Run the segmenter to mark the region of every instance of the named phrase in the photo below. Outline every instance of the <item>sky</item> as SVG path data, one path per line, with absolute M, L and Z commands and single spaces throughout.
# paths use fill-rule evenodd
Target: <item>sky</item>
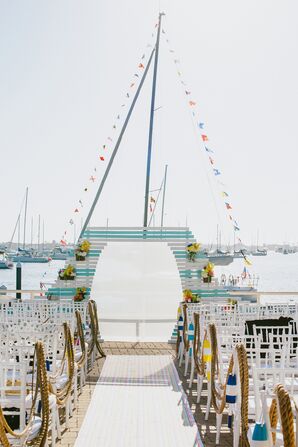
M 216 229 L 218 224 L 225 243 L 233 243 L 233 233 L 221 195 L 197 129 L 194 125 L 173 58 L 179 59 L 179 67 L 204 124 L 216 162 L 233 208 L 232 212 L 241 230 L 239 235 L 244 243 L 255 243 L 258 231 L 260 243 L 298 242 L 297 180 L 298 144 L 297 122 L 298 102 L 298 4 L 291 0 L 252 0 L 248 1 L 230 0 L 159 0 L 108 0 L 58 0 L 44 1 L 0 0 L 0 115 L 1 203 L 0 240 L 10 240 L 27 186 L 29 186 L 27 240 L 30 241 L 30 221 L 33 216 L 33 241 L 37 240 L 37 221 L 39 213 L 45 222 L 45 240 L 74 240 L 89 209 L 113 148 L 110 136 L 115 141 L 135 88 L 130 88 L 144 52 L 148 56 L 155 38 L 158 9 L 165 12 L 159 58 L 150 189 L 155 190 L 160 187 L 167 163 L 168 175 L 165 208 L 165 226 L 189 226 L 199 241 L 210 243 L 216 239 Z M 143 221 L 145 178 L 152 75 L 150 70 L 91 222 L 97 226 L 141 226 Z M 160 200 L 156 210 L 155 225 L 160 224 Z M 72 218 L 77 225 L 68 224 Z M 105 161 L 98 159 L 104 153 Z

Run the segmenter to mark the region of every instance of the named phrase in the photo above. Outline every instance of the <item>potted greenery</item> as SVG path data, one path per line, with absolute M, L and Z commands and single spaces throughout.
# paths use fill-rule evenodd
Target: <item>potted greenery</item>
M 75 251 L 75 256 L 77 261 L 83 261 L 87 258 L 86 257 L 90 250 L 90 242 L 87 240 L 83 240 L 78 246 Z
M 76 290 L 76 295 L 74 297 L 74 301 L 77 302 L 81 301 L 85 299 L 87 290 L 86 287 L 77 287 Z
M 185 289 L 184 291 L 183 289 L 183 297 L 185 302 L 192 303 L 196 303 L 200 301 L 200 299 L 199 295 L 194 293 L 189 289 Z
M 204 283 L 211 283 L 212 279 L 212 278 L 214 275 L 214 264 L 213 264 L 209 262 L 208 263 L 203 269 L 201 275 Z
M 195 262 L 196 256 L 200 248 L 200 244 L 198 243 L 190 243 L 192 244 L 188 244 L 186 248 L 188 260 L 192 262 Z
M 70 264 L 64 269 L 59 270 L 59 278 L 62 280 L 74 280 L 76 275 L 75 272 L 75 267 Z

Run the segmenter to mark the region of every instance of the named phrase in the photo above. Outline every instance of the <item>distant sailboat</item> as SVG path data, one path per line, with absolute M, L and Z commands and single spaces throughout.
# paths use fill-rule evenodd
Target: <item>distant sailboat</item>
M 28 194 L 28 186 L 26 189 L 25 204 L 24 225 L 23 244 L 23 248 L 18 247 L 18 251 L 12 258 L 13 262 L 30 263 L 48 263 L 50 260 L 50 258 L 45 256 L 40 255 L 31 248 L 30 250 L 26 249 L 26 230 L 27 216 Z M 19 223 L 20 221 L 20 217 L 19 215 L 18 222 Z M 40 219 L 39 221 L 39 228 L 40 226 Z M 31 231 L 32 233 L 32 228 Z M 32 240 L 32 235 L 31 238 Z
M 257 246 L 256 250 L 252 251 L 252 256 L 267 256 L 267 250 L 265 249 L 260 249 L 259 246 L 259 230 L 257 233 Z

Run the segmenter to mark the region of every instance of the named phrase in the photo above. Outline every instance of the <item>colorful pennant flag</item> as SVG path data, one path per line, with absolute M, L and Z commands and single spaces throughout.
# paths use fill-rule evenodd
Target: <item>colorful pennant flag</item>
M 105 160 L 103 156 L 100 156 L 100 160 L 103 161 Z
M 79 211 L 77 207 L 74 211 L 74 213 L 78 213 Z
M 232 209 L 231 205 L 227 202 L 225 202 L 226 208 L 228 209 Z
M 213 153 L 214 153 L 214 151 L 205 146 L 205 148 L 206 152 Z
M 212 165 L 214 165 L 214 161 L 209 155 L 209 160 Z
M 216 176 L 221 175 L 220 171 L 218 169 L 214 168 L 213 169 L 215 177 Z
M 189 105 L 191 106 L 195 106 L 196 104 L 196 102 L 191 100 L 190 102 L 189 100 Z
M 206 142 L 204 141 L 208 141 L 208 136 L 203 134 L 201 136 L 203 141 Z
M 156 201 L 151 195 L 150 200 L 150 202 L 155 203 Z
M 201 122 L 198 124 L 200 129 L 203 129 L 204 128 L 204 124 L 205 123 Z
M 141 69 L 144 69 L 144 66 L 141 62 L 138 67 Z
M 94 182 L 96 178 L 92 175 L 90 178 L 90 181 Z
M 228 193 L 225 192 L 225 191 L 221 191 L 223 192 L 221 193 L 223 197 L 228 197 L 229 196 Z

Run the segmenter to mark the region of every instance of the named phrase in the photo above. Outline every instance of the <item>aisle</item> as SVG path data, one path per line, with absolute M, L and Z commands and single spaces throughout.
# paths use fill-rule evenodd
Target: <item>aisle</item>
M 154 356 L 120 356 L 107 357 L 76 442 L 74 447 L 150 447 L 154 446 L 169 447 L 186 447 L 203 446 L 185 395 L 180 386 L 180 381 L 171 357 L 166 355 Z

